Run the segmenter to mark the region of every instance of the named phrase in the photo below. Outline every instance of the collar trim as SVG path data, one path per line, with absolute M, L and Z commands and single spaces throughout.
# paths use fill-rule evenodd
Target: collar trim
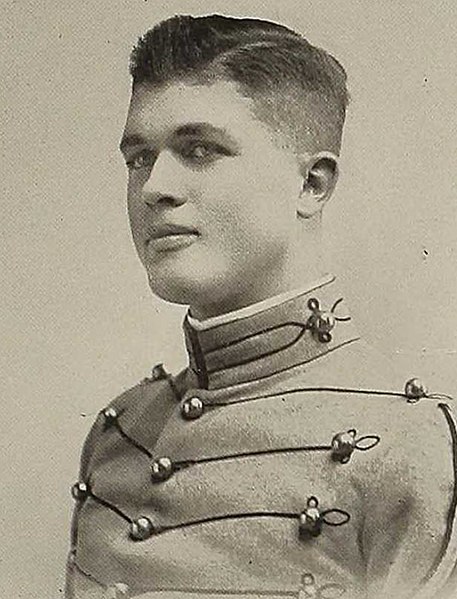
M 199 330 L 192 326 L 187 317 L 183 323 L 190 368 L 197 374 L 199 387 L 203 389 L 219 389 L 250 382 L 254 382 L 307 363 L 331 353 L 337 348 L 345 346 L 359 338 L 352 324 L 342 299 L 334 285 L 334 277 L 327 277 L 310 289 L 281 295 L 268 302 L 259 302 L 253 311 L 237 311 L 210 327 Z

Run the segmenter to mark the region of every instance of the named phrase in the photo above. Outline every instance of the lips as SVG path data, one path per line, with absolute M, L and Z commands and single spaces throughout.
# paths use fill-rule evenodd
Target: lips
M 164 223 L 153 228 L 149 231 L 147 237 L 147 241 L 159 239 L 173 236 L 188 235 L 199 235 L 198 231 L 194 228 L 176 224 Z
M 199 236 L 199 232 L 194 228 L 182 225 L 167 223 L 153 226 L 147 233 L 146 238 L 146 252 L 151 252 L 150 256 L 155 259 L 158 254 L 168 253 L 189 247 L 195 243 Z

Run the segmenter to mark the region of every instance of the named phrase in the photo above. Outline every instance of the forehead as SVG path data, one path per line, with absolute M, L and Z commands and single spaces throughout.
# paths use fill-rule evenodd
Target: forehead
M 219 129 L 226 130 L 232 135 L 242 137 L 249 135 L 264 136 L 272 141 L 272 133 L 264 123 L 256 118 L 252 99 L 241 95 L 236 84 L 230 81 L 219 80 L 208 85 L 183 82 L 174 82 L 160 87 L 145 83 L 136 86 L 132 95 L 125 128 L 125 136 L 156 137 L 169 134 L 188 123 L 207 123 Z

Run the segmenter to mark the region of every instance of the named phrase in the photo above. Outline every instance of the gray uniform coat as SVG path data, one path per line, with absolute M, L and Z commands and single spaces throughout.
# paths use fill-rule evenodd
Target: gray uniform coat
M 307 292 L 202 331 L 184 322 L 190 366 L 175 378 L 156 366 L 152 376 L 121 395 L 99 414 L 84 447 L 79 481 L 72 490 L 76 500 L 67 581 L 66 599 L 140 597 L 144 599 L 256 597 L 303 597 L 362 599 L 414 598 L 425 599 L 452 596 L 457 557 L 456 504 L 457 426 L 448 397 L 431 393 L 417 380 L 397 379 L 390 368 L 357 335 L 332 281 Z

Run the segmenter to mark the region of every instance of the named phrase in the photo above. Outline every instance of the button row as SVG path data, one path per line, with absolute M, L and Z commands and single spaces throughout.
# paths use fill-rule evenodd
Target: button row
M 320 535 L 324 524 L 331 526 L 340 526 L 346 524 L 350 519 L 350 515 L 345 511 L 338 509 L 332 509 L 321 511 L 319 508 L 319 501 L 313 496 L 308 499 L 306 507 L 304 511 L 297 515 L 299 534 L 301 538 L 316 537 Z M 161 532 L 165 529 L 155 525 L 150 518 L 143 516 L 131 521 L 129 533 L 131 539 L 137 541 L 144 541 L 156 534 Z M 240 517 L 249 516 L 249 514 L 240 514 Z M 288 515 L 287 514 L 282 517 L 290 517 L 294 514 Z M 272 518 L 278 514 L 272 513 Z M 213 520 L 219 520 L 216 516 Z
M 348 431 L 336 434 L 332 439 L 330 448 L 332 459 L 343 464 L 349 462 L 351 456 L 356 449 L 365 451 L 374 447 L 380 442 L 380 437 L 373 435 L 368 435 L 356 440 L 356 430 L 352 429 Z M 151 478 L 154 483 L 164 482 L 170 478 L 176 470 L 176 466 L 169 457 L 164 456 L 154 460 L 151 465 Z M 82 481 L 74 484 L 71 490 L 74 500 L 82 500 L 86 498 L 89 493 L 88 485 Z M 236 454 L 232 456 L 222 456 L 221 461 L 225 457 L 237 457 Z M 242 454 L 244 458 L 250 454 Z M 305 446 L 302 451 L 307 451 Z M 273 449 L 270 453 L 274 453 Z M 199 463 L 196 459 L 195 463 Z
M 182 402 L 181 407 L 181 415 L 184 420 L 195 420 L 199 418 L 203 415 L 205 409 L 205 405 L 199 397 L 195 396 L 189 398 Z M 428 395 L 427 387 L 417 378 L 412 378 L 407 381 L 405 385 L 404 394 L 409 403 L 415 403 L 423 398 L 435 396 L 433 395 Z M 351 430 L 345 436 L 335 439 L 332 443 L 335 447 L 335 456 L 341 456 L 342 460 L 347 461 L 355 447 L 355 439 L 351 438 Z M 105 425 L 108 426 L 115 424 L 119 416 L 118 410 L 110 406 L 102 411 L 105 421 Z M 154 367 L 153 372 L 158 369 L 153 378 L 157 380 L 168 376 L 161 364 Z M 449 396 L 434 395 L 442 397 L 451 399 Z
M 194 420 L 200 418 L 204 412 L 205 406 L 202 400 L 198 397 L 194 396 L 184 401 L 181 406 L 181 416 L 186 420 Z M 429 397 L 427 387 L 417 378 L 412 378 L 405 383 L 404 394 L 410 403 L 414 403 L 423 398 Z M 319 330 L 319 334 L 323 342 L 328 342 L 331 338 L 326 337 L 334 325 L 330 322 L 324 323 L 324 319 L 315 325 Z M 341 453 L 349 452 L 349 458 L 351 454 L 350 447 L 354 445 L 353 441 L 347 436 L 336 441 L 335 443 L 341 445 L 346 445 L 345 450 L 341 449 Z M 343 455 L 344 459 L 348 456 Z M 340 452 L 335 450 L 337 454 Z
M 343 464 L 349 462 L 351 456 L 356 449 L 363 451 L 373 448 L 380 442 L 380 437 L 375 435 L 367 435 L 358 439 L 356 437 L 357 432 L 354 428 L 348 431 L 336 434 L 332 439 L 331 444 L 328 448 L 331 452 L 332 459 Z M 154 483 L 164 482 L 170 478 L 177 469 L 177 465 L 182 465 L 181 461 L 175 464 L 168 456 L 163 456 L 153 461 L 151 465 L 151 478 Z M 223 456 L 220 459 L 241 457 L 234 454 L 233 455 Z M 256 455 L 256 451 L 251 454 L 241 454 L 243 458 L 252 455 Z M 195 460 L 191 463 L 198 464 L 199 460 Z M 218 458 L 212 458 L 211 461 L 215 461 Z M 207 460 L 202 459 L 200 462 L 203 463 Z M 271 450 L 271 454 L 275 453 L 275 450 Z M 322 447 L 323 451 L 328 447 Z M 299 449 L 308 450 L 304 447 Z

